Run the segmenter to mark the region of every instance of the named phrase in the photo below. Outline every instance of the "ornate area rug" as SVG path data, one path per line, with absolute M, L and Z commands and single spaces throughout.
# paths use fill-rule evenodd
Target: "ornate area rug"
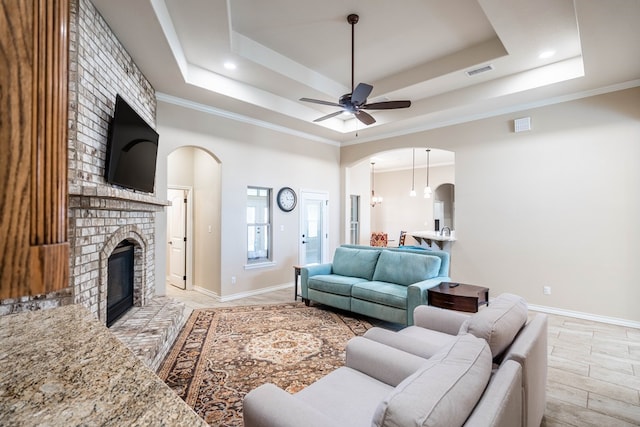
M 249 391 L 265 383 L 270 382 L 291 393 L 296 392 L 344 364 L 346 342 L 354 336 L 363 334 L 372 325 L 355 315 L 338 313 L 316 307 L 307 307 L 301 303 L 292 303 L 266 306 L 253 306 L 196 310 L 195 309 L 157 374 L 206 421 L 213 426 L 242 426 L 242 400 Z

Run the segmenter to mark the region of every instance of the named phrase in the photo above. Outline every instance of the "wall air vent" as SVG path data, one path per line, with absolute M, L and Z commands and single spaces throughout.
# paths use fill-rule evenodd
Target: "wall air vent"
M 478 68 L 466 71 L 466 74 L 470 77 L 486 72 L 493 70 L 493 66 L 489 64 Z

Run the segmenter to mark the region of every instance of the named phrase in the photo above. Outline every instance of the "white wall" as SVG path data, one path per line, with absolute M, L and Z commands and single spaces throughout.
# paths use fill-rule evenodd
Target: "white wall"
M 194 193 L 193 197 L 194 209 L 193 233 L 194 239 L 194 258 L 193 262 L 194 280 L 194 286 L 205 289 L 217 295 L 221 295 L 222 291 L 221 286 L 221 203 L 220 199 L 221 183 L 220 177 L 221 169 L 217 161 L 208 153 L 200 149 L 194 149 Z
M 344 167 L 380 151 L 419 144 L 456 152 L 455 178 L 456 190 L 456 241 L 452 246 L 452 276 L 454 280 L 488 286 L 492 296 L 505 292 L 520 294 L 532 305 L 640 323 L 640 269 L 637 259 L 640 252 L 640 166 L 640 87 L 578 100 L 376 142 L 345 147 L 341 151 L 341 162 Z M 530 115 L 533 128 L 530 132 L 515 134 L 512 129 L 513 119 Z M 542 288 L 546 285 L 552 288 L 552 295 L 543 295 Z
M 274 205 L 273 258 L 275 266 L 258 269 L 245 269 L 246 259 L 246 189 L 250 184 L 274 188 L 274 195 L 282 186 L 290 186 L 299 193 L 302 188 L 328 192 L 331 207 L 329 222 L 331 254 L 340 241 L 339 228 L 340 190 L 339 150 L 337 146 L 306 140 L 299 137 L 173 105 L 163 102 L 158 102 L 157 120 L 160 137 L 156 186 L 158 194 L 165 194 L 167 186 L 167 155 L 178 148 L 185 146 L 199 147 L 211 153 L 220 163 L 220 259 L 220 296 L 227 298 L 249 294 L 272 287 L 293 283 L 293 272 L 292 265 L 296 262 L 298 246 L 299 208 L 290 213 L 283 213 Z M 158 239 L 166 239 L 166 214 L 158 214 Z M 166 247 L 157 253 L 157 262 L 163 277 L 166 260 Z M 231 283 L 232 276 L 236 277 L 236 284 Z

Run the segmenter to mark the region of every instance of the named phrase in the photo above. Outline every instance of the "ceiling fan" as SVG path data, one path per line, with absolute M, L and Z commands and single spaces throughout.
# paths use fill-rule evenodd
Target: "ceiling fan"
M 408 100 L 367 103 L 367 98 L 373 90 L 373 86 L 365 83 L 359 83 L 354 89 L 354 28 L 359 19 L 358 14 L 351 14 L 347 16 L 347 21 L 351 26 L 352 39 L 351 72 L 351 93 L 343 95 L 339 98 L 338 103 L 308 98 L 300 98 L 300 101 L 332 106 L 341 108 L 341 110 L 324 116 L 314 120 L 314 122 L 319 122 L 341 114 L 344 112 L 352 113 L 358 120 L 366 125 L 370 125 L 377 122 L 372 116 L 363 110 L 385 110 L 392 109 L 407 108 L 411 106 L 411 101 Z

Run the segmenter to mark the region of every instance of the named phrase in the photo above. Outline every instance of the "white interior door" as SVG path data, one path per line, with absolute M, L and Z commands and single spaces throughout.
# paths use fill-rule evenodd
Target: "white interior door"
M 326 262 L 328 251 L 328 217 L 327 213 L 328 209 L 328 194 L 321 192 L 314 192 L 302 191 L 300 199 L 300 225 L 299 264 L 303 265 Z
M 170 284 L 182 289 L 186 289 L 186 252 L 187 230 L 186 222 L 187 218 L 187 190 L 181 189 L 168 189 L 168 199 L 171 203 L 167 215 L 167 224 L 168 228 L 167 232 L 168 240 L 167 256 L 168 260 L 168 280 Z

